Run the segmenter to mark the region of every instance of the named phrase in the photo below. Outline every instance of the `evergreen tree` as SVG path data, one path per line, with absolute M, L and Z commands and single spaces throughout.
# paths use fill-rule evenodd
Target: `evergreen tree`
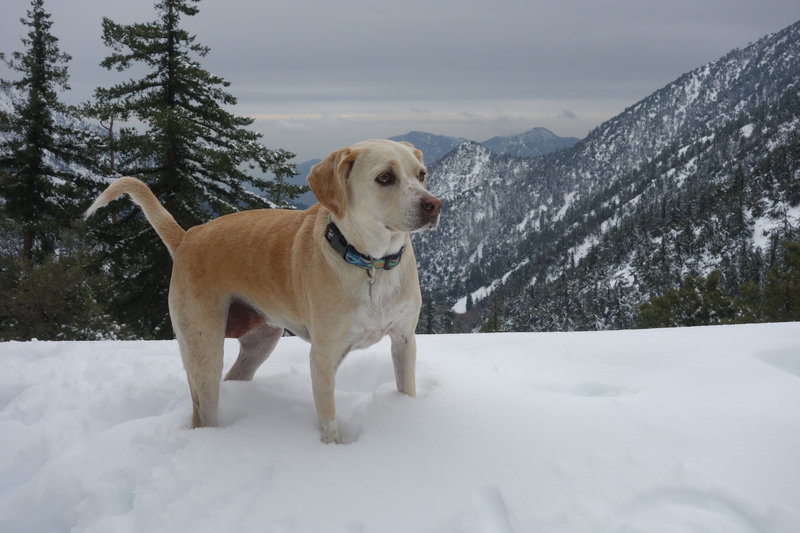
M 755 280 L 749 280 L 740 284 L 734 297 L 723 289 L 721 271 L 713 271 L 705 278 L 696 278 L 690 275 L 684 279 L 679 290 L 669 289 L 662 295 L 658 295 L 641 305 L 637 323 L 637 327 L 665 327 L 800 320 L 800 243 L 785 240 L 781 245 L 783 252 L 768 271 L 763 287 Z
M 198 13 L 197 0 L 161 0 L 154 5 L 159 18 L 155 22 L 120 25 L 108 19 L 103 19 L 103 41 L 114 51 L 100 65 L 122 72 L 138 63 L 149 71 L 144 77 L 97 90 L 95 114 L 101 118 L 118 117 L 144 125 L 139 128 L 129 127 L 120 129 L 114 146 L 108 147 L 118 173 L 137 176 L 148 184 L 159 199 L 185 229 L 203 223 L 215 216 L 246 208 L 285 206 L 287 201 L 303 192 L 304 188 L 286 183 L 284 179 L 295 172 L 288 161 L 293 155 L 283 150 L 270 150 L 260 143 L 260 134 L 247 129 L 254 120 L 229 113 L 223 106 L 233 106 L 237 99 L 225 90 L 229 83 L 203 69 L 198 62 L 210 49 L 195 42 L 195 37 L 181 27 L 181 19 Z M 120 313 L 123 321 L 132 325 L 144 336 L 171 337 L 167 311 L 167 289 L 171 263 L 168 253 L 138 211 L 126 203 L 116 205 L 114 215 L 122 224 L 96 232 L 111 260 L 107 266 L 121 287 Z M 262 177 L 270 172 L 275 178 Z
M 731 322 L 735 314 L 733 299 L 727 294 L 723 290 L 721 285 L 722 281 L 722 273 L 718 270 L 714 270 L 703 280 L 701 280 L 700 293 L 702 301 L 700 311 L 700 321 L 704 324 L 719 324 Z
M 60 236 L 59 252 L 36 263 L 23 262 L 13 256 L 0 253 L 0 340 L 28 340 L 33 338 L 53 340 L 93 340 L 103 338 L 129 338 L 126 328 L 118 325 L 107 312 L 105 303 L 109 298 L 107 281 L 103 276 L 88 275 L 84 267 L 90 250 L 76 237 L 76 233 L 68 230 Z
M 428 295 L 423 298 L 423 305 L 421 309 L 421 315 L 417 329 L 418 333 L 431 334 L 435 333 L 435 315 L 436 313 L 435 304 L 432 296 Z
M 673 311 L 678 305 L 678 293 L 673 289 L 669 289 L 662 295 L 655 296 L 640 306 L 640 311 L 637 320 L 637 327 L 642 328 L 649 328 L 670 327 L 675 325 L 673 319 Z
M 763 302 L 764 308 L 763 315 L 767 321 L 791 321 L 800 320 L 800 243 L 787 241 L 783 243 L 784 250 L 780 262 L 776 262 L 770 269 L 766 277 Z
M 100 175 L 106 177 L 118 175 L 117 164 L 118 154 L 121 150 L 123 139 L 127 139 L 135 130 L 129 128 L 118 131 L 119 125 L 130 117 L 119 101 L 113 100 L 106 96 L 98 96 L 94 102 L 84 104 L 80 111 L 82 115 L 95 120 L 103 132 L 102 136 L 90 147 L 91 155 L 95 161 Z
M 763 322 L 764 307 L 763 300 L 763 294 L 756 282 L 745 282 L 740 285 L 738 295 L 734 301 L 734 307 L 736 315 L 733 321 L 737 323 L 752 323 Z
M 502 330 L 503 323 L 502 318 L 502 304 L 496 298 L 493 302 L 489 315 L 480 328 L 480 332 L 487 333 L 498 332 Z
M 640 311 L 636 325 L 641 328 L 695 326 L 721 324 L 731 322 L 736 314 L 733 299 L 721 290 L 721 271 L 712 271 L 706 278 L 687 275 L 678 290 L 669 289 L 662 295 L 655 296 L 640 306 Z
M 78 217 L 80 211 L 75 199 L 88 196 L 96 190 L 88 173 L 74 164 L 86 165 L 85 146 L 90 134 L 77 127 L 76 112 L 59 101 L 59 91 L 69 90 L 67 64 L 71 56 L 60 51 L 57 38 L 51 33 L 52 23 L 42 0 L 33 0 L 25 18 L 20 21 L 30 29 L 22 41 L 25 50 L 0 57 L 10 69 L 22 75 L 17 81 L 0 80 L 0 85 L 12 95 L 13 108 L 10 113 L 0 113 L 0 192 L 3 214 L 16 222 L 21 228 L 21 252 L 27 261 L 42 261 L 55 250 L 59 231 Z

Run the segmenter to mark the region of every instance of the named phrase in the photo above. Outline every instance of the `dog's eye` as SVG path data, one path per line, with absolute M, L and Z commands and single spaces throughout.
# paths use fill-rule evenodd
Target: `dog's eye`
M 395 177 L 393 173 L 387 171 L 379 175 L 375 180 L 378 184 L 386 186 L 393 184 L 395 180 Z
M 420 170 L 419 175 L 419 177 L 418 175 L 420 181 L 423 182 L 425 181 L 427 174 L 428 173 L 424 170 Z

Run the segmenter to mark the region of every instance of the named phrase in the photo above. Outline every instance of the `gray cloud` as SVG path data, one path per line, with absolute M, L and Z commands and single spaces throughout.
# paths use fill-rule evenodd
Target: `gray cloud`
M 239 99 L 238 112 L 260 116 L 255 126 L 267 136 L 267 144 L 284 147 L 309 158 L 363 136 L 390 136 L 411 129 L 432 129 L 436 133 L 480 139 L 537 126 L 547 126 L 560 135 L 584 136 L 594 126 L 688 71 L 800 19 L 800 5 L 794 0 L 705 0 L 675 0 L 668 2 L 649 0 L 547 0 L 532 2 L 525 0 L 410 0 L 388 3 L 363 0 L 250 2 L 243 0 L 203 0 L 198 14 L 184 23 L 211 51 L 202 65 L 233 83 L 230 89 Z M 101 16 L 123 23 L 153 20 L 152 1 L 106 0 L 54 1 L 47 2 L 62 49 L 71 54 L 72 93 L 67 100 L 87 100 L 95 87 L 121 81 L 128 76 L 102 70 L 97 64 L 110 52 L 100 42 Z M 19 21 L 29 6 L 29 0 L 3 0 L 3 16 L 0 20 L 0 51 L 19 50 L 23 28 Z

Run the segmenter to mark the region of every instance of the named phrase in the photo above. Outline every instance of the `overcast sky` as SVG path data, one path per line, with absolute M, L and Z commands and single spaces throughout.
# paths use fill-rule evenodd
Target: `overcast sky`
M 408 0 L 389 2 L 366 0 L 202 0 L 199 14 L 184 21 L 184 26 L 212 50 L 201 62 L 206 69 L 232 83 L 229 90 L 240 99 L 235 113 L 254 117 L 267 145 L 297 152 L 299 161 L 326 155 L 330 150 L 366 138 L 381 138 L 416 130 L 480 140 L 543 126 L 562 136 L 584 137 L 590 130 L 686 72 L 800 20 L 800 3 L 796 0 L 482 0 Z M 126 80 L 128 75 L 103 70 L 98 64 L 110 51 L 101 43 L 101 19 L 104 15 L 121 24 L 154 20 L 153 0 L 48 0 L 45 5 L 52 14 L 53 32 L 60 40 L 61 49 L 74 57 L 69 64 L 72 90 L 62 98 L 71 104 L 89 99 L 94 88 Z M 30 5 L 30 0 L 0 0 L 0 52 L 20 51 L 24 28 L 19 21 Z M 12 76 L 5 68 L 0 68 L 0 77 Z

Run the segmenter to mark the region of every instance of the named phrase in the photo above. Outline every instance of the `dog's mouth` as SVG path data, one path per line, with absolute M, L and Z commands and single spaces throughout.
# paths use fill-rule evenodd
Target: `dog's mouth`
M 438 226 L 439 220 L 439 216 L 438 214 L 429 220 L 423 222 L 410 232 L 412 233 L 423 232 L 421 231 L 436 229 Z
M 384 225 L 385 229 L 391 232 L 402 233 L 417 233 L 428 230 L 434 229 L 438 228 L 439 218 L 438 216 L 432 220 L 426 221 L 422 221 L 412 225 L 410 227 L 402 229 L 388 225 Z

